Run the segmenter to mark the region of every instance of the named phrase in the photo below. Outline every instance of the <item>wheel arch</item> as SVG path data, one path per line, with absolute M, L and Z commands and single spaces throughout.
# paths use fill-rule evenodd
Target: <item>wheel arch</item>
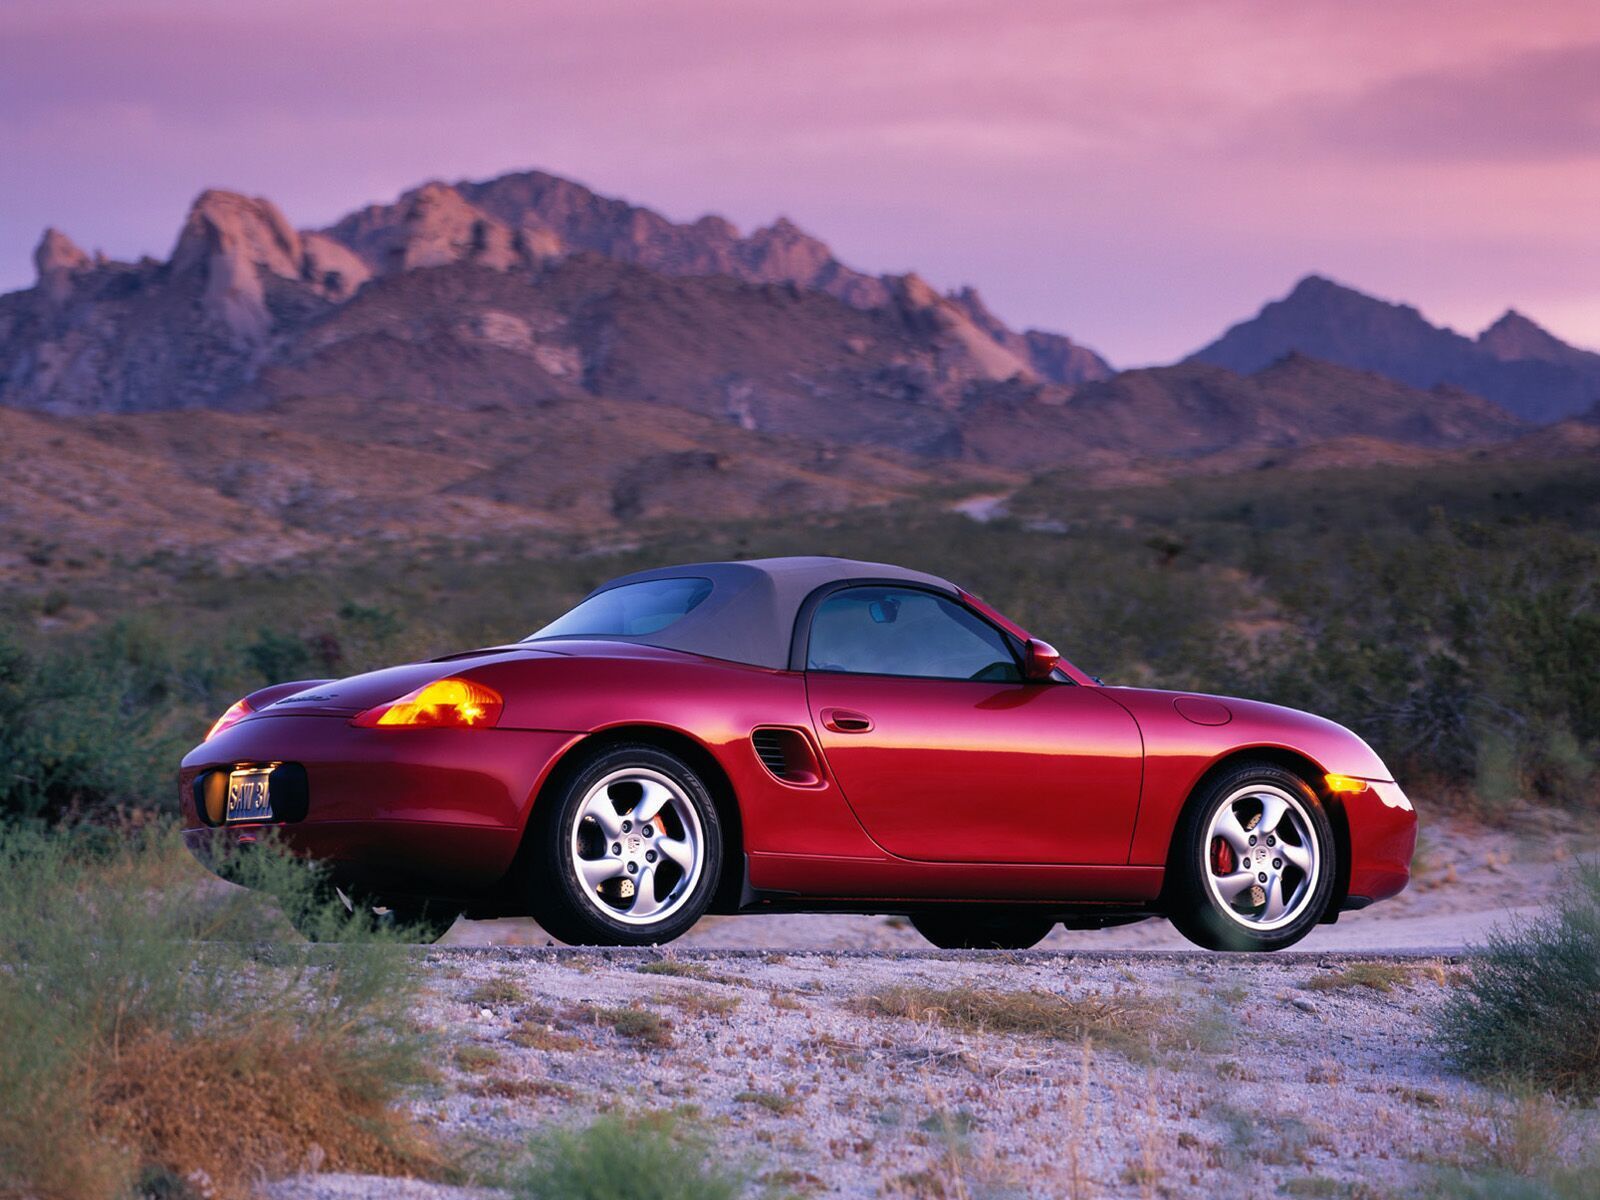
M 1233 749 L 1216 760 L 1196 779 L 1177 814 L 1168 840 L 1167 875 L 1170 879 L 1179 835 L 1185 815 L 1212 781 L 1229 771 L 1249 762 L 1264 762 L 1281 767 L 1302 779 L 1318 798 L 1328 816 L 1334 837 L 1336 867 L 1333 890 L 1323 923 L 1334 922 L 1348 894 L 1351 866 L 1351 841 L 1347 814 L 1342 803 L 1326 786 L 1324 768 L 1306 755 L 1283 746 L 1263 745 Z
M 723 832 L 723 861 L 708 913 L 731 913 L 738 909 L 745 881 L 744 844 L 742 816 L 737 796 L 730 778 L 712 751 L 702 742 L 679 728 L 647 723 L 629 723 L 603 727 L 571 743 L 552 764 L 536 794 L 523 833 L 523 845 L 540 829 L 540 811 L 549 811 L 544 799 L 562 785 L 574 769 L 578 769 L 589 757 L 615 745 L 641 742 L 681 758 L 699 777 L 710 794 Z

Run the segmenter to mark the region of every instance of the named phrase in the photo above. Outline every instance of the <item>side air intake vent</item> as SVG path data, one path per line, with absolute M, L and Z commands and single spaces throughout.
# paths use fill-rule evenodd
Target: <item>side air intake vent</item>
M 753 731 L 751 738 L 755 752 L 768 772 L 781 781 L 796 786 L 815 786 L 821 783 L 821 772 L 809 741 L 799 730 L 764 726 Z

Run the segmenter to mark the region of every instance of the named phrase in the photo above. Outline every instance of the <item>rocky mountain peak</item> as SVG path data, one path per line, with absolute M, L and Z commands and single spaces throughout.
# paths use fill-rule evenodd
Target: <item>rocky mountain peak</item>
M 298 278 L 301 253 L 300 236 L 272 201 L 214 188 L 203 192 L 191 206 L 169 263 L 176 274 L 204 266 L 213 256 L 219 254 L 253 264 L 283 278 Z
M 70 272 L 86 269 L 92 266 L 92 259 L 70 237 L 54 227 L 49 227 L 44 232 L 34 254 L 34 262 L 41 278 L 52 272 L 65 271 Z
M 1377 373 L 1422 390 L 1447 385 L 1490 399 L 1520 418 L 1548 422 L 1583 411 L 1600 399 L 1600 356 L 1567 346 L 1518 313 L 1509 312 L 1476 340 L 1429 322 L 1415 307 L 1384 301 L 1316 274 L 1301 279 L 1285 298 L 1267 303 L 1255 317 L 1232 326 L 1218 339 L 1195 353 L 1189 360 L 1217 365 L 1249 375 L 1296 351 L 1324 361 Z
M 65 234 L 52 227 L 46 229 L 34 253 L 34 262 L 37 270 L 39 285 L 53 302 L 60 302 L 70 293 L 74 276 L 92 268 L 93 263 L 89 256 Z
M 247 197 L 233 192 L 213 189 L 203 192 L 191 206 L 168 266 L 174 276 L 196 275 L 204 279 L 202 305 L 207 315 L 223 327 L 240 347 L 262 344 L 270 332 L 272 320 L 266 304 L 265 275 L 291 280 L 300 279 L 303 253 L 300 237 L 278 208 L 267 199 Z
M 1476 340 L 1479 347 L 1501 361 L 1535 360 L 1551 362 L 1565 361 L 1575 354 L 1582 354 L 1515 309 L 1508 310 L 1481 333 Z

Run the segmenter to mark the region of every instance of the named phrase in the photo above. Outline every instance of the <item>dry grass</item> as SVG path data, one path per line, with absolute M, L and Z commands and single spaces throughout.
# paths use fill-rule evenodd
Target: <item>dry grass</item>
M 285 1173 L 308 1168 L 378 1174 L 438 1173 L 442 1165 L 439 1153 L 383 1095 L 373 1090 L 369 1075 L 336 1040 L 306 1037 L 286 1023 L 229 1035 L 153 1036 L 126 1048 L 109 1066 L 93 1088 L 94 1127 L 144 1166 L 157 1165 L 178 1178 L 205 1177 L 214 1196 L 247 1196 L 259 1174 Z
M 536 1020 L 527 1020 L 518 1023 L 508 1035 L 507 1041 L 520 1048 L 544 1052 L 573 1052 L 583 1049 L 587 1043 L 580 1037 L 544 1022 Z
M 596 1023 L 610 1026 L 621 1036 L 642 1045 L 657 1048 L 669 1047 L 673 1044 L 671 1021 L 654 1011 L 640 1007 L 602 1008 L 594 1011 L 593 1016 Z
M 468 1090 L 475 1095 L 497 1099 L 520 1100 L 548 1097 L 562 1099 L 573 1099 L 577 1094 L 577 1090 L 570 1085 L 557 1081 L 541 1078 L 520 1078 L 493 1077 L 474 1083 Z
M 681 991 L 657 993 L 652 999 L 654 1003 L 671 1005 L 687 1016 L 694 1017 L 727 1017 L 740 1005 L 740 997 L 716 994 L 697 990 L 679 990 Z
M 501 1057 L 498 1051 L 492 1047 L 478 1044 L 468 1044 L 459 1047 L 455 1052 L 454 1057 L 455 1064 L 461 1071 L 469 1073 L 483 1073 L 498 1065 Z
M 207 881 L 166 832 L 128 831 L 105 843 L 0 831 L 0 1025 L 0 1193 L 63 1200 L 98 1200 L 204 1179 L 200 1192 L 220 1197 L 242 1196 L 260 1175 L 315 1166 L 373 1172 L 438 1173 L 441 1160 L 397 1103 L 407 1088 L 425 1079 L 424 1042 L 406 1017 L 414 992 L 406 959 L 392 940 L 356 927 L 337 928 L 340 914 L 324 913 L 343 945 L 311 947 L 290 934 L 270 899 Z M 315 888 L 303 868 L 292 861 L 261 855 L 251 869 L 282 905 L 308 905 Z
M 1356 963 L 1337 971 L 1319 974 L 1310 978 L 1303 986 L 1308 990 L 1327 991 L 1360 988 L 1384 992 L 1413 983 L 1417 970 L 1409 965 L 1378 963 Z
M 660 959 L 641 965 L 638 969 L 639 973 L 705 980 L 712 974 L 704 964 L 697 962 L 685 962 L 672 959 Z
M 735 1094 L 733 1099 L 736 1103 L 757 1105 L 776 1115 L 783 1116 L 795 1111 L 800 1107 L 801 1102 L 797 1097 L 775 1092 L 760 1090 L 744 1090 Z
M 489 1008 L 523 1003 L 525 994 L 520 984 L 506 976 L 498 976 L 479 983 L 469 991 L 464 1000 L 481 1008 Z
M 1163 1028 L 1173 1013 L 1172 1003 L 1141 997 L 1107 997 L 1092 993 L 1076 998 L 1040 991 L 1011 991 L 964 987 L 941 989 L 901 984 L 858 996 L 855 1007 L 866 1013 L 931 1023 L 972 1032 L 1040 1037 L 1064 1041 L 1090 1041 L 1127 1053 L 1147 1052 L 1153 1041 L 1167 1045 L 1172 1030 Z

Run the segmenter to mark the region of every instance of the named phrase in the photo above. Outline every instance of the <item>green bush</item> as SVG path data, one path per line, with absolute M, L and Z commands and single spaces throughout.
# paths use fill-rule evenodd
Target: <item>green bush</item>
M 1573 871 L 1563 900 L 1539 922 L 1492 933 L 1471 969 L 1468 981 L 1442 1008 L 1437 1019 L 1440 1039 L 1458 1066 L 1473 1076 L 1590 1100 L 1600 1095 L 1600 928 L 1600 865 L 1588 864 Z
M 580 1130 L 549 1129 L 534 1139 L 527 1164 L 511 1179 L 511 1194 L 525 1200 L 611 1200 L 622 1195 L 634 1200 L 732 1200 L 742 1194 L 748 1178 L 744 1172 L 713 1161 L 711 1142 L 665 1112 L 639 1116 L 604 1115 Z

